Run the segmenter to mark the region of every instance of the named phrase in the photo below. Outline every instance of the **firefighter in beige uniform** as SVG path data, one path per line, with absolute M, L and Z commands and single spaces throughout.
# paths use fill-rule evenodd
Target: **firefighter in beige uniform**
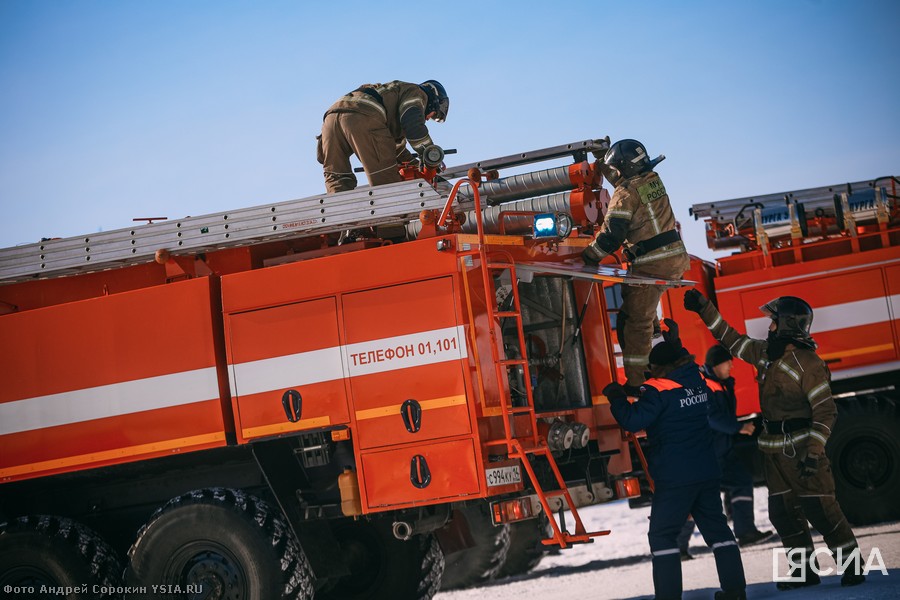
M 667 193 L 661 179 L 652 169 L 663 157 L 651 161 L 643 145 L 636 140 L 626 139 L 614 143 L 605 155 L 601 169 L 605 177 L 616 186 L 599 233 L 581 255 L 585 263 L 593 266 L 625 244 L 624 253 L 630 263 L 630 271 L 634 274 L 666 279 L 679 279 L 689 267 L 689 258 L 676 227 L 676 223 Z M 658 330 L 657 309 L 663 290 L 661 286 L 645 285 L 622 285 L 623 303 L 617 317 L 618 342 L 622 350 L 627 392 L 635 396 L 643 382 L 654 330 Z
M 350 156 L 356 153 L 372 186 L 402 181 L 399 171 L 400 163 L 412 161 L 413 157 L 407 148 L 407 142 L 421 157 L 423 149 L 434 145 L 425 123 L 429 118 L 441 123 L 445 120 L 449 109 L 449 99 L 443 86 L 438 81 L 430 80 L 418 85 L 395 80 L 386 84 L 366 84 L 342 97 L 327 110 L 324 117 L 321 135 L 318 140 L 317 159 L 323 167 L 327 193 L 333 193 L 355 189 L 357 182 L 350 163 Z
M 832 552 L 840 548 L 845 557 L 857 547 L 857 541 L 834 495 L 834 480 L 824 448 L 836 418 L 836 407 L 830 390 L 830 373 L 824 362 L 815 352 L 816 344 L 809 334 L 814 314 L 808 303 L 793 296 L 780 297 L 760 307 L 772 319 L 767 340 L 757 340 L 738 333 L 724 321 L 714 306 L 699 292 L 692 289 L 685 294 L 684 307 L 698 313 L 711 331 L 733 354 L 756 368 L 765 429 L 758 442 L 764 458 L 765 473 L 769 494 L 769 516 L 787 550 L 804 548 L 808 559 L 812 556 L 813 544 L 807 520 L 821 533 Z M 804 581 L 778 582 L 779 590 L 818 584 L 819 575 L 807 567 Z M 855 585 L 865 580 L 858 567 L 844 571 L 842 585 Z

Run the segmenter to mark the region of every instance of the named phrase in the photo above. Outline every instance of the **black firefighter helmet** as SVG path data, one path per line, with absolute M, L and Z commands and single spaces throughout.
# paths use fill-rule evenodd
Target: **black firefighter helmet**
M 428 101 L 425 110 L 426 116 L 431 113 L 435 113 L 434 120 L 437 122 L 445 122 L 449 109 L 449 98 L 443 85 L 435 80 L 428 80 L 418 85 L 425 92 L 428 97 Z
M 776 324 L 775 336 L 777 339 L 795 341 L 805 345 L 815 347 L 810 332 L 813 319 L 813 310 L 807 302 L 800 298 L 792 296 L 782 296 L 771 301 L 760 307 L 761 311 L 772 319 Z
M 605 154 L 603 162 L 605 169 L 603 169 L 604 174 L 615 186 L 620 178 L 628 179 L 650 171 L 666 157 L 662 156 L 651 160 L 643 144 L 633 139 L 624 139 L 614 143 Z

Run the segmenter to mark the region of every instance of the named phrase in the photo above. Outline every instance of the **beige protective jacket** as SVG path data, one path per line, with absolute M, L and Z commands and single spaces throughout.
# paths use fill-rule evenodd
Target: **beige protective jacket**
M 346 112 L 359 112 L 383 118 L 395 141 L 399 161 L 403 162 L 411 157 L 406 149 L 407 141 L 418 153 L 423 148 L 433 144 L 426 125 L 426 116 L 427 95 L 418 85 L 395 80 L 385 84 L 365 84 L 359 87 L 373 89 L 381 100 L 358 89 L 342 97 L 329 108 L 324 114 Z
M 676 222 L 665 187 L 656 172 L 650 171 L 641 175 L 628 179 L 615 188 L 599 233 L 593 243 L 596 250 L 602 255 L 611 254 L 624 244 L 626 248 L 634 249 L 639 244 L 667 232 L 676 232 Z M 689 266 L 689 259 L 683 242 L 677 238 L 659 247 L 650 250 L 631 261 L 635 269 L 665 262 L 667 271 L 671 271 L 674 276 L 680 276 Z
M 701 312 L 701 317 L 713 335 L 725 345 L 735 357 L 742 359 L 756 368 L 759 387 L 761 412 L 765 420 L 772 422 L 781 422 L 791 419 L 809 419 L 812 426 L 787 433 L 763 433 L 759 438 L 759 448 L 765 452 L 782 452 L 790 456 L 792 452 L 805 450 L 808 454 L 822 455 L 836 418 L 837 413 L 830 386 L 830 372 L 823 360 L 812 350 L 796 347 L 789 343 L 782 357 L 774 361 L 769 361 L 766 352 L 769 343 L 739 334 L 722 317 L 711 302 Z

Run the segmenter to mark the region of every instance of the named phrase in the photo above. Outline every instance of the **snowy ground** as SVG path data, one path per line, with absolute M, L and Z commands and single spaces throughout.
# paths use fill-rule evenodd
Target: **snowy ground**
M 575 598 L 587 598 L 591 600 L 620 600 L 653 597 L 649 550 L 646 535 L 650 507 L 633 510 L 623 500 L 612 503 L 581 509 L 581 516 L 588 530 L 608 529 L 612 532 L 590 544 L 577 546 L 546 557 L 529 575 L 497 581 L 478 589 L 438 593 L 435 600 L 483 600 L 486 596 L 494 600 L 571 600 Z M 824 576 L 821 586 L 787 592 L 778 592 L 773 582 L 773 549 L 781 546 L 775 541 L 742 549 L 742 558 L 748 583 L 748 599 L 777 598 L 831 600 L 900 599 L 900 523 L 854 529 L 865 558 L 877 547 L 889 572 L 887 577 L 877 570 L 871 572 L 863 585 L 851 588 L 841 588 L 839 575 Z M 683 562 L 684 600 L 709 599 L 719 589 L 713 557 L 696 530 L 690 544 L 694 560 Z M 755 490 L 756 523 L 759 528 L 772 530 L 766 511 L 766 489 L 762 487 Z M 833 560 L 820 558 L 821 569 L 834 568 Z M 821 537 L 815 536 L 817 547 L 822 546 Z

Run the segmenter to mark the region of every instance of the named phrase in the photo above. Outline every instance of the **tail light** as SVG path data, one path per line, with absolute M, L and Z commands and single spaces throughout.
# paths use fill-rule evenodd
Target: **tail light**
M 637 497 L 641 495 L 640 483 L 638 478 L 634 477 L 626 477 L 628 478 L 623 478 L 616 481 L 617 498 L 628 498 Z
M 500 525 L 506 523 L 524 520 L 534 517 L 531 500 L 528 498 L 517 498 L 517 499 L 493 502 L 491 505 L 492 520 L 494 525 Z

